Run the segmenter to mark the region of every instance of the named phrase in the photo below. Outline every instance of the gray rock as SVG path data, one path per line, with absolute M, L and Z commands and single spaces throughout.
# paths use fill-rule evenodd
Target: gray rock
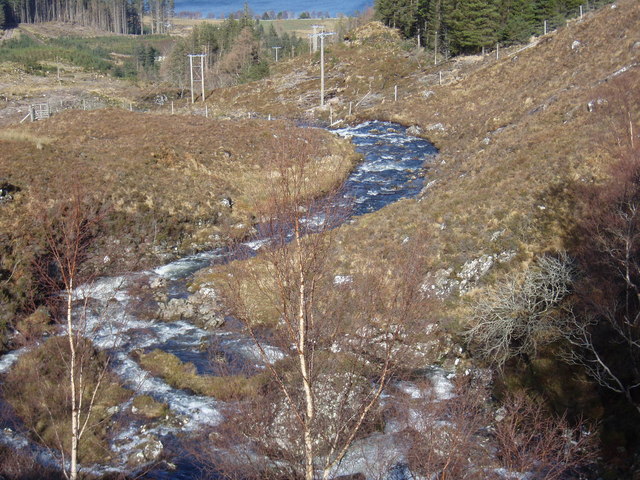
M 445 126 L 441 123 L 436 123 L 426 127 L 427 130 L 432 131 L 444 131 L 446 130 Z
M 203 287 L 191 296 L 181 299 L 174 298 L 165 303 L 161 303 L 158 313 L 159 318 L 166 321 L 188 320 L 200 327 L 209 330 L 217 329 L 224 324 L 224 316 L 222 312 L 214 290 L 208 287 Z
M 506 263 L 516 256 L 516 251 L 506 251 L 496 255 L 483 255 L 475 259 L 471 259 L 464 263 L 458 272 L 454 273 L 454 268 L 441 269 L 433 273 L 428 273 L 421 287 L 421 291 L 428 297 L 433 298 L 446 298 L 454 294 L 464 294 L 470 291 L 478 282 L 497 263 Z
M 152 436 L 137 446 L 135 451 L 129 456 L 128 463 L 135 466 L 141 465 L 159 460 L 164 450 L 164 447 L 161 441 Z
M 173 298 L 161 306 L 160 311 L 160 317 L 166 321 L 174 321 L 193 318 L 195 314 L 195 306 L 187 299 L 183 299 Z
M 422 132 L 423 131 L 421 127 L 417 125 L 413 125 L 409 127 L 408 127 L 406 131 L 407 134 L 410 135 L 415 136 L 419 136 Z
M 159 276 L 151 279 L 149 285 L 151 289 L 165 288 L 167 285 L 167 280 L 164 278 Z

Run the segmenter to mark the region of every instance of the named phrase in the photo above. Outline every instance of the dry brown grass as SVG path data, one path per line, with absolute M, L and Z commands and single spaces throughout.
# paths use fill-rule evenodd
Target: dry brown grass
M 68 371 L 66 367 L 69 355 L 67 341 L 64 337 L 54 337 L 21 356 L 5 380 L 3 386 L 4 397 L 38 442 L 55 449 L 62 447 L 68 452 L 71 444 L 71 430 L 70 425 L 71 407 L 69 395 Z M 99 462 L 109 458 L 108 437 L 113 426 L 109 421 L 111 417 L 110 408 L 118 405 L 130 397 L 130 392 L 121 387 L 113 373 L 107 372 L 106 377 L 102 378 L 96 396 L 89 423 L 90 427 L 86 430 L 79 447 L 80 462 Z M 88 403 L 105 361 L 105 355 L 95 352 L 91 362 L 85 364 L 84 380 L 86 381 L 83 400 Z M 88 344 L 84 344 L 83 348 L 93 348 Z
M 640 118 L 638 100 L 624 102 L 624 91 L 632 92 L 640 82 L 640 69 L 637 64 L 640 53 L 640 4 L 631 0 L 621 0 L 614 9 L 608 6 L 540 39 L 523 51 L 520 46 L 504 50 L 498 62 L 493 55 L 457 58 L 432 66 L 433 59 L 406 49 L 393 34 L 383 35 L 384 28 L 370 26 L 355 33 L 347 44 L 327 47 L 327 95 L 335 118 L 345 118 L 350 102 L 355 116 L 346 120 L 378 118 L 423 126 L 425 135 L 441 149 L 439 163 L 427 172 L 427 181 L 436 181 L 418 200 L 404 200 L 341 229 L 342 257 L 345 268 L 372 258 L 384 258 L 386 250 L 398 248 L 405 236 L 429 237 L 431 268 L 459 266 L 480 255 L 517 251 L 516 262 L 526 262 L 537 253 L 565 247 L 573 214 L 573 186 L 602 177 L 603 168 L 615 155 L 615 145 L 620 133 L 620 117 L 628 113 L 637 124 Z M 232 109 L 303 117 L 307 115 L 328 119 L 328 109 L 318 111 L 319 59 L 308 57 L 280 63 L 272 77 L 252 84 L 214 92 L 211 98 L 221 111 Z M 393 85 L 399 85 L 399 102 L 393 102 Z M 616 77 L 610 76 L 626 65 L 632 68 Z M 443 85 L 438 85 L 438 71 L 443 73 Z M 591 113 L 586 105 L 594 100 L 595 105 Z M 442 123 L 443 129 L 429 127 Z
M 164 221 L 173 219 L 173 223 L 203 221 L 208 224 L 219 225 L 209 233 L 225 235 L 224 225 L 243 223 L 249 228 L 254 207 L 264 196 L 270 181 L 269 159 L 273 154 L 275 136 L 285 145 L 293 147 L 301 131 L 286 123 L 257 121 L 243 122 L 219 122 L 197 117 L 142 115 L 119 110 L 103 110 L 91 112 L 66 112 L 48 121 L 0 131 L 0 176 L 25 191 L 16 197 L 16 201 L 3 207 L 16 213 L 14 218 L 2 218 L 15 226 L 23 221 L 22 215 L 29 213 L 30 195 L 35 194 L 56 198 L 63 195 L 71 177 L 111 203 L 115 211 L 125 215 L 142 215 Z M 319 140 L 311 195 L 320 195 L 331 188 L 347 175 L 357 158 L 349 145 L 320 130 L 310 133 Z M 221 200 L 231 198 L 233 208 L 222 207 Z M 194 223 L 192 233 L 199 229 Z
M 48 120 L 0 131 L 0 177 L 19 189 L 14 195 L 14 201 L 0 203 L 0 271 L 9 273 L 15 268 L 16 272 L 0 293 L 7 313 L 28 305 L 31 292 L 29 266 L 31 257 L 38 249 L 40 234 L 33 220 L 39 216 L 36 205 L 64 198 L 75 183 L 83 186 L 97 201 L 109 205 L 109 212 L 96 248 L 103 251 L 96 257 L 102 259 L 108 248 L 110 261 L 102 266 L 109 269 L 141 267 L 146 263 L 159 261 L 158 255 L 211 248 L 242 238 L 250 231 L 255 220 L 256 207 L 264 198 L 271 181 L 270 159 L 274 154 L 274 148 L 293 149 L 300 143 L 313 140 L 316 146 L 308 191 L 310 196 L 321 195 L 342 181 L 358 158 L 348 143 L 320 130 L 299 129 L 287 123 L 259 121 L 219 121 L 193 116 L 145 115 L 119 110 L 103 110 L 94 112 L 68 111 Z
M 246 399 L 258 395 L 260 388 L 264 386 L 269 379 L 269 373 L 262 373 L 251 376 L 235 375 L 222 376 L 200 375 L 193 364 L 181 362 L 179 358 L 172 354 L 157 349 L 148 353 L 138 355 L 141 366 L 153 374 L 159 376 L 175 388 L 186 389 L 202 395 L 210 396 L 223 401 Z
M 45 136 L 38 136 L 34 135 L 29 132 L 11 129 L 7 129 L 0 132 L 0 141 L 24 142 L 32 144 L 36 146 L 36 148 L 41 149 L 46 145 L 49 145 L 53 140 L 52 138 Z

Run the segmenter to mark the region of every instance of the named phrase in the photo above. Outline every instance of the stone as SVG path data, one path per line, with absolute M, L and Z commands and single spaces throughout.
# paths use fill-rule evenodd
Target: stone
M 13 200 L 13 193 L 20 191 L 21 189 L 11 184 L 5 179 L 0 178 L 0 203 L 9 202 Z
M 574 50 L 578 50 L 582 45 L 581 41 L 575 40 L 572 42 L 571 49 Z
M 432 131 L 444 131 L 446 130 L 443 124 L 441 123 L 434 123 L 436 124 L 432 124 L 427 127 L 426 126 L 427 130 Z
M 129 456 L 128 463 L 131 465 L 137 466 L 157 461 L 159 460 L 164 450 L 164 447 L 161 441 L 152 436 L 137 446 L 135 451 Z
M 420 126 L 416 125 L 411 125 L 413 126 L 408 127 L 406 131 L 407 134 L 410 135 L 414 136 L 418 136 L 422 133 L 422 129 Z
M 158 276 L 150 280 L 150 288 L 155 289 L 162 288 L 166 287 L 167 283 L 167 281 L 165 278 L 161 277 Z
M 173 298 L 166 302 L 160 304 L 158 315 L 162 320 L 167 321 L 187 320 L 202 328 L 209 330 L 213 330 L 221 327 L 225 322 L 224 316 L 222 312 L 215 291 L 211 288 L 203 286 L 200 290 L 186 298 Z

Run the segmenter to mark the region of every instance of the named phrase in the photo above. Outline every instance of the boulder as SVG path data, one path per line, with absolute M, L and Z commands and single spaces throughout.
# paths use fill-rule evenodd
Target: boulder
M 166 302 L 160 304 L 158 315 L 163 321 L 170 321 L 187 320 L 202 328 L 209 330 L 220 328 L 225 322 L 221 308 L 214 290 L 207 287 L 203 287 L 192 295 L 186 298 L 173 298 Z
M 410 135 L 414 136 L 418 136 L 422 133 L 422 129 L 420 126 L 416 125 L 411 125 L 413 126 L 408 127 L 406 131 L 407 134 Z
M 164 450 L 163 443 L 154 436 L 150 436 L 141 443 L 136 446 L 135 449 L 128 459 L 128 463 L 133 466 L 137 466 L 157 461 L 159 460 Z
M 7 202 L 13 200 L 13 193 L 20 191 L 19 188 L 9 183 L 6 179 L 0 178 L 0 203 Z

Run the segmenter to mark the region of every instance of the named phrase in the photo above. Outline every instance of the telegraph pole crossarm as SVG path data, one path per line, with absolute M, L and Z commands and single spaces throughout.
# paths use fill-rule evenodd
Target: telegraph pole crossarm
M 318 24 L 310 26 L 313 30 L 313 33 L 309 36 L 314 40 L 311 42 L 312 46 L 312 52 L 316 52 L 318 49 L 318 33 L 324 32 L 325 26 L 323 25 L 316 25 Z

